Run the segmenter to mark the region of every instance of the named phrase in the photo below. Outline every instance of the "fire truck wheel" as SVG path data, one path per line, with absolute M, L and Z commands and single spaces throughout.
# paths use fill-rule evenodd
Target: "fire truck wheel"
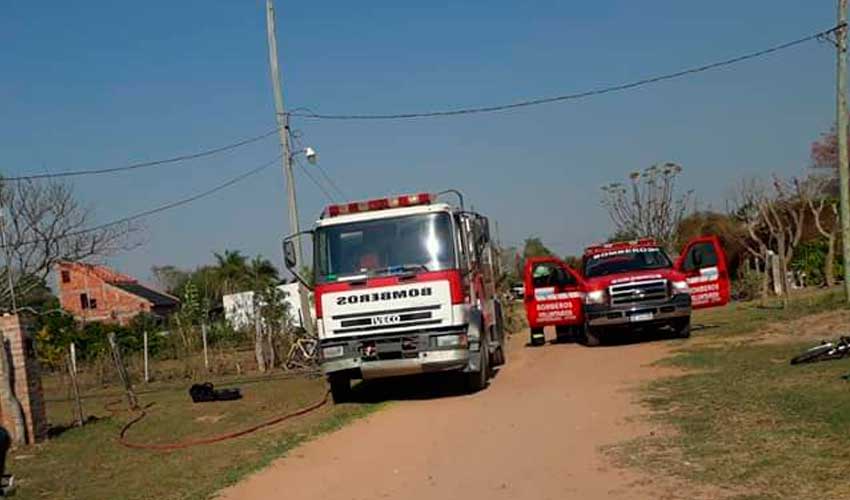
M 328 375 L 328 380 L 333 401 L 336 404 L 349 402 L 351 398 L 351 383 L 350 379 L 347 375 L 340 373 L 332 373 Z
M 599 346 L 601 342 L 600 330 L 596 329 L 586 326 L 584 329 L 584 344 L 592 347 Z
M 495 349 L 492 364 L 494 366 L 500 366 L 504 365 L 506 361 L 506 357 L 504 351 L 504 346 L 500 346 Z
M 489 361 L 489 356 L 486 345 L 482 345 L 479 351 L 480 361 L 480 370 L 476 372 L 469 372 L 467 375 L 467 388 L 469 392 L 474 393 L 478 392 L 486 388 L 490 372 Z
M 671 325 L 675 338 L 689 338 L 691 333 L 690 317 L 684 319 L 678 320 Z

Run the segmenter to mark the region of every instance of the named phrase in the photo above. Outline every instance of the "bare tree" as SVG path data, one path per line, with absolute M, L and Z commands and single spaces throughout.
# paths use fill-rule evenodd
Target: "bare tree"
M 691 206 L 692 190 L 677 196 L 676 189 L 676 179 L 683 169 L 679 164 L 669 163 L 654 165 L 641 172 L 630 173 L 628 184 L 615 183 L 602 187 L 604 193 L 602 203 L 607 210 L 619 233 L 637 235 L 655 238 L 661 244 L 671 249 L 675 241 L 675 234 L 680 222 L 687 214 Z
M 757 179 L 743 179 L 737 188 L 729 204 L 731 214 L 743 225 L 744 229 L 740 242 L 755 261 L 757 267 L 762 269 L 761 297 L 762 305 L 766 303 L 768 297 L 770 276 L 769 271 L 770 256 L 769 237 L 764 234 L 764 226 L 761 209 L 762 201 L 766 196 L 765 188 Z
M 6 274 L 11 272 L 16 293 L 23 298 L 45 286 L 48 275 L 57 263 L 64 260 L 77 261 L 106 256 L 134 247 L 129 237 L 139 229 L 129 223 L 112 225 L 90 230 L 92 224 L 92 211 L 77 200 L 70 185 L 51 181 L 46 182 L 28 181 L 7 183 L 0 180 L 0 207 L 10 213 L 6 227 L 6 246 L 11 262 L 11 270 L 5 265 L 3 269 L 3 280 L 8 279 Z M 0 293 L 0 307 L 10 310 L 11 300 L 10 292 L 5 286 Z
M 811 175 L 805 182 L 809 186 L 803 191 L 806 196 L 805 202 L 808 207 L 813 218 L 815 227 L 820 234 L 826 240 L 827 252 L 825 256 L 823 272 L 824 276 L 824 285 L 831 288 L 835 283 L 835 245 L 840 229 L 840 222 L 837 204 L 837 200 L 830 193 L 833 180 L 830 176 Z

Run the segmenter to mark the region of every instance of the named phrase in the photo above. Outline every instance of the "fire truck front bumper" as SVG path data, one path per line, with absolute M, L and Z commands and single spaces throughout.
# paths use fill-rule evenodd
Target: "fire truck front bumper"
M 588 325 L 592 327 L 611 326 L 625 326 L 629 325 L 638 326 L 657 324 L 668 324 L 675 320 L 689 317 L 691 313 L 691 298 L 689 294 L 675 294 L 667 301 L 639 304 L 632 304 L 620 306 L 612 306 L 608 304 L 600 304 L 596 305 L 586 304 L 584 308 L 585 317 Z
M 350 372 L 353 378 L 371 379 L 442 371 L 465 370 L 470 362 L 471 354 L 465 328 L 447 331 L 403 333 L 392 335 L 371 336 L 340 339 L 325 339 L 320 342 L 321 370 L 326 374 L 343 371 Z

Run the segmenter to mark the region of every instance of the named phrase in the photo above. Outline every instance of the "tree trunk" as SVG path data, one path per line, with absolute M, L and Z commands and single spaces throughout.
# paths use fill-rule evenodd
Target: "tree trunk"
M 266 365 L 264 351 L 262 325 L 258 314 L 255 313 L 254 324 L 255 322 L 255 355 L 259 371 L 263 373 L 266 371 Z
M 769 294 L 770 281 L 771 269 L 771 260 L 769 254 L 765 253 L 764 255 L 762 273 L 762 280 L 761 303 L 762 307 L 766 307 L 768 302 Z
M 825 258 L 823 274 L 824 274 L 825 285 L 829 288 L 833 287 L 835 283 L 835 231 L 828 236 L 827 241 L 828 248 Z
M 273 331 L 270 327 L 267 333 L 268 359 L 268 363 L 269 369 L 274 369 L 276 362 L 276 353 L 273 340 L 274 340 L 274 336 Z
M 8 353 L 5 340 L 0 337 L 0 373 L 0 397 L 3 403 L 3 412 L 8 411 L 14 426 L 14 442 L 17 446 L 26 444 L 26 433 L 25 422 L 22 408 L 20 403 L 13 391 L 11 381 L 11 365 L 9 361 Z

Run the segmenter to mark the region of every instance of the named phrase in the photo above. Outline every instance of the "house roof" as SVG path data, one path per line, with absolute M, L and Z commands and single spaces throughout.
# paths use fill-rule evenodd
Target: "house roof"
M 152 303 L 156 307 L 171 307 L 176 306 L 180 303 L 176 298 L 140 284 L 137 282 L 112 282 L 110 284 L 127 292 L 145 299 Z

